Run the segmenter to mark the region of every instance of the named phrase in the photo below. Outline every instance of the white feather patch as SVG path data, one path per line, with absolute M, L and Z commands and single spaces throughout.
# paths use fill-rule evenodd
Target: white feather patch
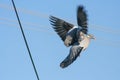
M 74 27 L 70 29 L 67 33 L 71 32 L 74 28 L 78 28 L 78 26 L 74 26 Z

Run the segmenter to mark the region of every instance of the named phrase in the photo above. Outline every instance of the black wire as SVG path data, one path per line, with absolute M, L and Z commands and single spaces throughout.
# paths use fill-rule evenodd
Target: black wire
M 11 0 L 16 14 L 16 16 L 18 20 L 19 25 L 23 36 L 25 42 L 29 55 L 30 58 L 35 72 L 37 79 L 38 80 L 39 80 L 39 78 L 35 65 L 30 51 L 26 38 L 21 24 L 17 11 L 14 1 L 15 0 Z

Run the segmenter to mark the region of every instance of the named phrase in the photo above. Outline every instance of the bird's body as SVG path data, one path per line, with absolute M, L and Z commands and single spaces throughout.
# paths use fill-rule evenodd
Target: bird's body
M 91 39 L 95 38 L 91 35 L 86 33 L 88 32 L 87 22 L 87 16 L 85 11 L 83 7 L 84 6 L 78 6 L 77 13 L 77 19 L 78 27 L 74 26 L 74 25 L 63 20 L 55 17 L 54 16 L 50 16 L 50 21 L 52 26 L 53 25 L 54 30 L 56 31 L 59 36 L 60 36 L 64 43 L 64 45 L 68 47 L 71 46 L 69 54 L 61 63 L 60 65 L 63 69 L 64 68 L 68 66 L 76 60 L 79 55 L 80 55 L 81 51 L 85 50 L 88 46 L 90 42 L 90 38 Z
M 78 46 L 83 47 L 83 51 L 84 50 L 88 47 L 90 42 L 90 37 L 89 39 L 88 35 L 83 34 L 85 35 L 81 36 L 81 38 L 84 38 L 80 41 L 79 42 L 80 45 Z
M 83 47 L 83 51 L 84 50 L 89 46 L 90 40 L 85 34 L 85 36 L 83 40 L 79 42 L 80 45 L 78 46 Z

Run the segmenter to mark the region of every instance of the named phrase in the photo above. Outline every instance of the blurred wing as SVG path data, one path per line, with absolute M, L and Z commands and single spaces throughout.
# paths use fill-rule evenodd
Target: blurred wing
M 54 29 L 64 42 L 64 40 L 65 40 L 67 32 L 74 27 L 74 25 L 64 21 L 64 20 L 57 18 L 53 16 L 50 16 L 50 18 L 51 26 L 52 24 Z
M 83 6 L 78 6 L 77 11 L 77 21 L 78 25 L 82 27 L 82 33 L 83 31 L 86 35 L 88 30 L 87 27 L 88 29 L 87 24 L 87 16 L 86 11 L 85 11 Z
M 80 54 L 83 48 L 83 47 L 78 46 L 74 45 L 73 45 L 70 50 L 70 52 L 68 56 L 61 62 L 60 67 L 64 68 L 68 66 L 74 62 Z

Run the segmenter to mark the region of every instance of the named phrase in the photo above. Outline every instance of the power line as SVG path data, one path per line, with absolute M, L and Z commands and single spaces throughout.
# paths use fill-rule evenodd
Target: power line
M 25 13 L 38 17 L 47 18 L 48 20 L 49 16 L 50 15 L 42 13 L 35 11 L 25 9 L 21 8 L 18 8 L 19 11 L 23 13 Z M 120 34 L 120 30 L 116 30 L 111 28 L 112 29 L 104 27 L 91 24 L 89 26 L 94 29 L 96 29 L 102 31 L 111 33 L 116 34 Z M 4 4 L 0 4 L 0 7 L 5 9 L 12 10 L 13 10 L 13 8 L 9 6 Z M 74 22 L 75 24 L 75 21 L 71 21 Z
M 40 26 L 41 28 L 50 28 L 48 26 L 43 26 L 42 24 L 41 26 L 39 24 L 36 23 L 32 23 L 32 22 L 22 22 L 22 24 L 28 25 L 28 26 Z M 15 24 L 17 23 L 16 20 L 13 20 L 14 19 L 2 18 L 1 16 L 0 19 L 1 21 L 5 21 L 5 22 L 8 21 L 8 22 L 11 22 Z M 43 27 L 42 27 L 43 26 Z
M 118 30 L 114 30 L 106 28 L 105 28 L 98 26 L 93 25 L 89 25 L 89 27 L 90 27 L 97 30 L 104 32 L 111 33 L 112 34 L 116 34 L 120 35 L 120 31 Z M 39 24 L 30 22 L 23 22 L 23 24 L 31 26 L 39 26 Z M 16 23 L 16 21 L 12 19 L 4 18 L 0 17 L 0 20 L 4 21 L 2 20 L 7 21 L 11 22 Z M 43 26 L 45 27 L 40 27 L 43 28 L 48 28 L 48 26 Z
M 99 38 L 95 41 L 100 42 L 101 45 L 104 45 L 115 47 L 120 47 L 120 44 L 118 44 L 119 42 L 112 41 L 108 40 L 106 40 L 103 38 Z M 102 43 L 103 44 L 101 44 L 101 43 Z
M 50 32 L 50 30 L 48 26 L 41 26 L 40 24 L 32 23 L 31 22 L 23 22 L 23 24 L 28 25 L 28 26 L 39 26 L 40 28 L 37 27 L 35 28 L 35 27 L 24 27 L 25 29 L 34 30 L 34 31 L 40 31 L 41 32 L 41 31 L 49 34 L 49 35 L 52 35 L 56 33 Z M 4 21 L 5 20 L 5 22 L 4 23 L 2 22 L 2 24 L 13 25 L 14 24 L 14 26 L 17 26 L 17 25 L 15 25 L 16 24 L 16 21 L 15 20 L 7 19 L 7 18 L 0 18 L 0 20 Z M 105 41 L 108 42 L 109 41 L 109 44 L 111 44 L 111 43 L 116 43 L 115 45 L 117 44 L 118 46 L 119 44 L 117 44 L 117 43 L 120 43 L 120 41 L 112 41 L 110 42 L 110 40 L 106 40 L 106 39 L 104 39 L 103 37 L 101 38 L 101 37 L 97 37 L 97 40 L 99 40 L 103 42 L 104 41 L 105 42 Z M 101 31 L 108 32 L 104 30 Z M 6 23 L 6 21 L 8 21 L 8 23 Z M 96 28 L 95 29 L 99 30 L 99 28 L 98 29 Z M 11 24 L 11 21 L 13 24 Z M 48 29 L 45 29 L 48 28 Z M 1 23 L 1 22 L 0 22 Z M 10 23 L 9 23 L 10 22 Z M 111 32 L 110 32 L 111 33 Z M 102 40 L 103 40 L 103 41 Z
M 99 42 L 101 45 L 106 45 L 116 47 L 120 47 L 120 44 L 117 43 L 120 43 L 120 41 L 115 41 L 106 39 L 102 37 L 97 37 L 97 40 L 96 38 L 95 42 Z M 29 27 L 24 27 L 24 29 L 26 29 L 35 31 L 44 32 L 49 35 L 56 35 L 55 32 L 50 32 L 48 29 L 46 32 L 46 29 L 35 28 L 31 27 L 33 28 Z M 0 22 L 0 24 L 8 25 L 13 27 L 17 26 L 15 27 L 20 27 L 14 24 L 6 23 Z M 102 43 L 103 44 L 101 44 L 101 43 Z
M 49 34 L 47 35 L 54 35 L 55 32 L 50 32 L 50 30 L 43 29 L 41 28 L 29 27 L 24 27 L 24 29 L 35 31 L 44 32 Z M 4 22 L 0 22 L 0 24 L 7 25 L 14 27 L 18 27 L 19 29 L 19 26 L 15 24 L 8 23 Z M 42 27 L 47 27 L 45 26 L 44 26 Z
M 113 34 L 118 34 L 118 35 L 120 34 L 120 31 L 119 30 L 113 30 L 113 29 L 110 29 L 105 27 L 97 26 L 96 25 L 89 25 L 92 28 L 103 32 L 108 32 Z M 27 10 L 26 9 L 18 8 L 19 11 L 23 13 L 26 13 L 34 16 L 38 16 L 38 17 L 47 18 L 48 19 L 48 15 L 45 14 L 44 16 L 43 14 L 40 13 L 35 11 Z M 39 24 L 33 23 L 32 22 L 23 22 L 23 24 L 25 24 L 25 25 L 29 25 L 29 26 L 40 26 L 41 28 L 48 28 L 48 26 L 41 27 Z M 47 33 L 54 34 L 55 33 L 50 32 L 43 29 L 39 29 L 39 28 L 30 28 L 30 27 L 25 27 L 26 29 L 35 30 L 35 31 L 43 31 Z M 13 10 L 13 8 L 7 5 L 4 5 L 4 4 L 0 4 L 0 7 L 5 9 Z M 15 23 L 16 21 L 15 20 L 12 20 L 7 18 L 0 18 L 1 20 L 9 21 Z M 103 39 L 105 38 L 99 38 L 98 36 L 97 39 L 98 41 L 102 41 L 103 42 L 104 41 L 105 42 Z M 108 44 L 111 44 L 112 42 L 116 42 L 116 44 L 113 44 L 116 45 L 117 44 L 117 47 L 119 44 L 117 44 L 120 41 L 117 41 L 117 42 L 115 41 L 110 42 Z M 106 40 L 108 42 L 109 40 Z M 99 40 L 99 39 L 101 39 Z M 73 22 L 73 21 L 72 22 Z M 99 39 L 98 39 L 99 38 Z M 102 41 L 103 40 L 103 41 Z
M 31 60 L 35 73 L 38 80 L 39 80 L 39 78 L 35 65 L 30 51 L 26 38 L 23 30 L 22 25 L 19 18 L 15 4 L 13 0 L 11 0 L 14 8 L 15 14 L 16 12 L 16 17 L 17 17 L 20 28 L 25 42 L 27 50 L 28 50 L 29 56 Z
M 19 13 L 20 12 L 29 14 L 37 17 L 48 18 L 48 15 L 46 14 L 40 13 L 36 11 L 29 10 L 21 8 L 18 8 Z M 12 7 L 4 4 L 0 4 L 0 7 L 8 10 L 14 10 Z
M 91 28 L 105 32 L 112 33 L 112 34 L 116 34 L 120 35 L 120 30 L 117 30 L 113 29 L 115 30 L 108 28 L 95 25 L 90 25 Z

